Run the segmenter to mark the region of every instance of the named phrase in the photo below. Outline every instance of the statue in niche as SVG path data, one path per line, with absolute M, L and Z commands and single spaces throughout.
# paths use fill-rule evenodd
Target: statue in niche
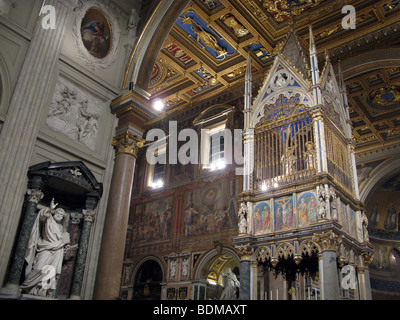
M 305 144 L 307 150 L 305 151 L 306 167 L 308 169 L 313 169 L 315 166 L 315 155 L 314 146 L 313 142 L 309 141 Z
M 241 203 L 240 209 L 238 213 L 238 217 L 239 223 L 238 225 L 239 229 L 239 234 L 247 234 L 247 217 L 248 209 L 245 203 Z
M 171 260 L 170 265 L 170 278 L 174 278 L 176 274 L 176 260 Z
M 182 268 L 181 273 L 182 277 L 186 277 L 188 276 L 189 262 L 189 257 L 188 259 L 187 257 L 182 259 Z
M 319 220 L 328 218 L 325 216 L 327 215 L 326 208 L 326 203 L 325 198 L 326 196 L 324 187 L 322 185 L 318 188 L 317 193 L 317 195 L 319 203 L 319 205 L 318 216 Z
M 69 250 L 70 237 L 68 232 L 65 232 L 61 223 L 66 214 L 63 208 L 56 209 L 57 205 L 52 198 L 50 206 L 40 210 L 32 229 L 25 258 L 27 265 L 25 271 L 25 279 L 20 287 L 23 291 L 35 296 L 50 297 L 54 297 L 57 284 L 61 272 L 64 254 L 64 250 Z
M 331 215 L 333 219 L 338 220 L 337 207 L 337 196 L 335 190 L 332 188 L 330 188 L 330 196 L 332 200 L 331 201 Z
M 237 300 L 238 298 L 238 291 L 240 287 L 240 284 L 236 276 L 232 271 L 229 267 L 226 273 L 222 273 L 223 279 L 223 283 L 224 289 L 221 295 L 220 300 Z
M 288 147 L 284 155 L 282 155 L 281 159 L 283 168 L 282 169 L 283 173 L 286 174 L 290 174 L 295 172 L 296 170 L 296 161 L 295 157 L 293 153 L 294 151 L 294 147 Z

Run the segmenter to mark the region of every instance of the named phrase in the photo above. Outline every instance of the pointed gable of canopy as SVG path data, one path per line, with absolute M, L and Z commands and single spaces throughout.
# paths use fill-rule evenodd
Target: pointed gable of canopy
M 321 74 L 321 81 L 322 95 L 325 108 L 330 117 L 329 117 L 336 126 L 344 133 L 347 138 L 351 138 L 351 132 L 348 132 L 348 126 L 347 124 L 349 119 L 348 114 L 345 103 L 346 103 L 342 98 L 341 89 L 336 77 L 333 66 L 330 60 L 328 53 L 326 53 L 326 60 L 324 68 Z
M 283 110 L 278 108 L 276 114 L 272 113 L 277 104 L 281 105 L 287 103 L 293 106 L 298 104 L 304 107 L 310 107 L 314 105 L 314 100 L 310 92 L 311 82 L 309 78 L 309 68 L 306 62 L 306 56 L 299 43 L 294 30 L 291 30 L 283 43 L 282 51 L 276 56 L 273 64 L 266 77 L 263 85 L 253 104 L 251 122 L 251 127 L 254 127 L 266 113 L 270 113 L 272 118 L 278 117 L 280 113 L 300 112 L 303 111 L 299 109 Z

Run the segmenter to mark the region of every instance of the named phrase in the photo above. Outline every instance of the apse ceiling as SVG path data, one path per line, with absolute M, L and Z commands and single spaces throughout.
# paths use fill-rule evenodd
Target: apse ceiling
M 301 43 L 308 54 L 309 35 L 308 26 L 312 25 L 322 70 L 327 51 L 333 64 L 364 52 L 382 47 L 399 46 L 400 8 L 400 0 L 370 1 L 290 0 L 192 0 L 179 16 L 164 43 L 154 66 L 149 86 L 147 90 L 153 98 L 160 98 L 165 102 L 167 115 L 186 109 L 229 91 L 238 97 L 243 94 L 243 84 L 248 54 L 251 56 L 254 87 L 260 86 L 283 42 L 290 29 L 294 28 Z M 351 115 L 354 126 L 354 137 L 357 143 L 382 143 L 399 135 L 400 129 L 400 68 L 395 66 L 388 68 L 374 68 L 354 77 L 347 75 L 346 83 L 351 107 Z M 342 12 L 342 7 L 350 4 L 356 8 L 356 29 L 345 30 L 342 26 L 342 19 L 346 16 Z

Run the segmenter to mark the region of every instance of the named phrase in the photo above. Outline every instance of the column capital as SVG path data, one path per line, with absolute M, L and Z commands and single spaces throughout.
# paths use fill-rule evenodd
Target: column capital
M 31 203 L 35 203 L 38 204 L 41 199 L 43 199 L 44 195 L 42 191 L 41 190 L 33 189 L 28 189 L 27 192 L 27 201 Z
M 253 252 L 252 253 L 252 248 L 250 244 L 245 244 L 241 245 L 235 246 L 236 250 L 237 250 L 240 257 L 242 261 L 247 261 L 251 260 L 251 256 Z
M 84 209 L 83 211 L 82 209 L 83 217 L 85 222 L 89 222 L 93 223 L 95 219 L 96 215 L 96 212 L 93 210 L 88 210 Z
M 337 251 L 337 250 L 339 246 L 342 242 L 342 238 L 334 233 L 331 229 L 330 231 L 321 233 L 319 234 L 314 234 L 312 240 L 320 246 L 322 252 L 323 251 L 329 250 L 333 251 Z
M 116 149 L 116 153 L 119 154 L 123 153 L 126 154 L 130 154 L 134 156 L 136 159 L 139 149 L 144 146 L 145 139 L 143 139 L 135 135 L 128 131 L 126 131 L 126 132 L 122 134 L 115 137 L 114 138 L 112 144 Z

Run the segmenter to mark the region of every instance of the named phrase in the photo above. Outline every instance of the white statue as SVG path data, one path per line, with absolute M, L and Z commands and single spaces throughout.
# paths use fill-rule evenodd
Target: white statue
M 182 260 L 182 269 L 181 273 L 182 277 L 186 277 L 188 276 L 189 262 L 189 258 L 185 258 L 183 259 Z
M 171 260 L 170 265 L 170 278 L 174 278 L 176 274 L 176 260 Z
M 324 219 L 326 219 L 326 211 L 325 190 L 323 186 L 321 185 L 320 187 L 316 187 L 318 188 L 317 192 L 319 204 L 318 215 L 319 220 Z
M 238 213 L 238 218 L 239 222 L 238 224 L 239 230 L 239 234 L 247 234 L 247 217 L 248 209 L 245 203 L 241 203 L 241 205 L 240 209 Z
M 41 209 L 35 222 L 32 229 L 25 258 L 27 265 L 25 272 L 25 280 L 21 286 L 21 289 L 29 294 L 46 297 L 54 297 L 58 279 L 61 271 L 64 253 L 64 249 L 68 249 L 68 245 L 70 241 L 69 233 L 65 232 L 61 223 L 65 215 L 65 211 L 61 208 L 56 209 L 58 204 L 55 204 L 53 199 L 49 207 Z
M 238 299 L 237 294 L 237 289 L 240 288 L 240 284 L 236 276 L 231 270 L 232 269 L 228 268 L 227 273 L 222 273 L 223 279 L 223 283 L 224 289 L 221 295 L 220 300 L 236 300 Z

